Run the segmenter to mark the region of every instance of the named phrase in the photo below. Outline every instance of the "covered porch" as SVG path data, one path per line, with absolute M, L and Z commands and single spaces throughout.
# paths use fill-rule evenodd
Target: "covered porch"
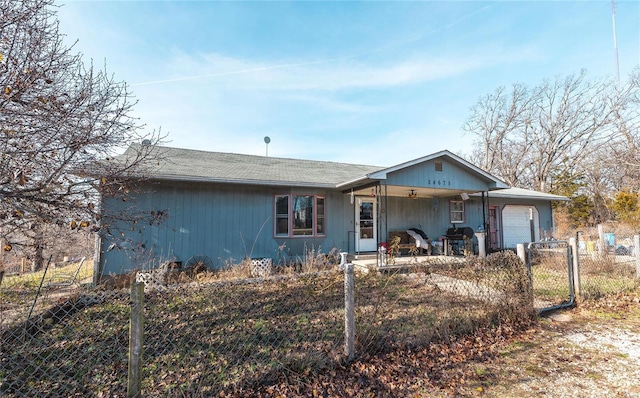
M 480 231 L 486 231 L 488 224 L 488 205 L 487 200 L 489 191 L 508 188 L 505 183 L 448 151 L 443 151 L 432 155 L 375 172 L 358 179 L 341 184 L 339 187 L 348 198 L 355 212 L 348 239 L 347 252 L 356 256 L 368 253 L 374 254 L 380 251 L 381 246 L 389 247 L 392 237 L 407 233 L 413 237 L 417 243 L 422 240 L 430 244 L 418 245 L 418 255 L 427 252 L 437 255 L 453 255 L 479 251 L 478 242 L 473 233 Z M 474 242 L 471 248 L 464 246 L 470 241 Z M 430 245 L 432 250 L 421 250 Z M 378 255 L 377 264 L 382 264 Z M 482 244 L 486 251 L 486 242 Z
M 378 253 L 381 247 L 391 248 L 394 237 L 399 238 L 397 261 L 404 261 L 412 251 L 415 258 L 462 255 L 471 251 L 478 255 L 479 250 L 478 243 L 473 234 L 487 225 L 487 206 L 485 192 L 469 190 L 376 184 L 376 185 L 353 189 L 349 193 L 354 209 L 354 220 L 347 251 L 356 257 Z M 476 194 L 472 199 L 471 194 Z

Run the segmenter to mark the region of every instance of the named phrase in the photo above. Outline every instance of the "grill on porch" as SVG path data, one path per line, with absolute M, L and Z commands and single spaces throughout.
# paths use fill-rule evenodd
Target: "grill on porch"
M 473 239 L 474 232 L 472 228 L 468 227 L 453 227 L 446 230 L 444 237 L 444 254 L 449 256 L 449 245 L 454 252 L 455 253 L 460 253 L 461 249 L 464 245 L 464 239 Z

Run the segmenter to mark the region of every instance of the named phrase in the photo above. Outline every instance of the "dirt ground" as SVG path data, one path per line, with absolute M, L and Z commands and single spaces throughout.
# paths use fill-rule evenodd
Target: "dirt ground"
M 640 292 L 629 295 L 617 295 L 598 301 L 582 303 L 579 307 L 546 315 L 535 328 L 498 348 L 499 352 L 494 358 L 481 362 L 465 364 L 469 377 L 455 392 L 451 392 L 451 396 L 533 397 L 640 397 Z
M 344 367 L 301 372 L 292 369 L 273 383 L 223 396 L 274 397 L 525 397 L 579 398 L 640 397 L 640 290 L 630 293 L 620 294 L 582 302 L 575 308 L 547 314 L 536 322 L 516 327 L 505 326 L 490 330 L 481 330 L 474 334 L 423 347 L 399 346 L 384 354 L 362 357 Z
M 525 397 L 581 398 L 640 397 L 640 291 L 631 294 L 617 295 L 583 303 L 576 308 L 548 314 L 535 323 L 516 330 L 507 327 L 479 333 L 442 344 L 432 344 L 426 349 L 399 349 L 386 355 L 364 358 L 345 369 L 301 377 L 304 382 L 290 379 L 263 389 L 261 394 L 250 395 L 263 397 L 284 396 L 298 396 L 331 397 L 338 396 L 361 397 Z

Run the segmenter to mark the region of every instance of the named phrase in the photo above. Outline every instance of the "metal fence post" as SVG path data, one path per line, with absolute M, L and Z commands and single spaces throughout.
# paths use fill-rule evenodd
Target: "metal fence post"
M 523 244 L 517 244 L 516 249 L 517 256 L 519 257 L 528 272 L 531 285 L 533 288 L 533 275 L 530 262 L 528 260 L 526 252 L 525 245 Z
M 355 354 L 355 316 L 354 271 L 354 265 L 351 263 L 346 263 L 344 267 L 345 278 L 344 282 L 345 290 L 345 355 L 348 361 L 353 361 Z
M 579 255 L 577 239 L 572 237 L 569 242 L 571 248 L 572 258 L 572 268 L 573 284 L 575 300 L 578 301 L 581 297 L 579 265 Z
M 131 285 L 131 303 L 130 326 L 128 377 L 128 382 L 127 397 L 137 397 L 141 396 L 141 381 L 143 336 L 144 326 L 143 308 L 144 304 L 144 282 L 136 282 Z
M 525 248 L 524 244 L 517 244 L 517 254 L 518 256 L 522 261 L 524 265 L 527 265 L 527 261 Z
M 636 272 L 636 278 L 640 279 L 640 235 L 634 235 L 634 252 L 635 256 Z

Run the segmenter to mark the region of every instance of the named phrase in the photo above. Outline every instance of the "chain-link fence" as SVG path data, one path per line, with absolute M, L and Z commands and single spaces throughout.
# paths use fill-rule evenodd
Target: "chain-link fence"
M 622 292 L 638 287 L 640 279 L 640 257 L 638 229 L 632 226 L 618 223 L 614 224 L 601 224 L 596 227 L 575 232 L 579 252 L 581 296 L 586 299 L 597 298 L 609 294 L 614 294 Z
M 127 383 L 127 360 L 129 305 L 129 295 L 127 291 L 117 291 L 101 292 L 97 291 L 53 292 L 37 299 L 43 302 L 27 310 L 11 299 L 19 299 L 24 293 L 9 285 L 2 288 L 2 323 L 1 340 L 3 354 L 0 364 L 0 395 L 9 397 L 62 396 L 92 396 L 125 394 Z
M 445 256 L 425 257 L 408 265 L 381 267 L 382 272 L 363 274 L 356 278 L 356 342 L 356 353 L 375 354 L 404 347 L 424 346 L 433 341 L 447 340 L 452 337 L 470 333 L 480 328 L 516 320 L 526 321 L 532 319 L 533 311 L 531 290 L 527 271 L 516 255 L 508 251 L 493 254 L 486 258 L 470 257 L 449 257 Z
M 75 285 L 62 288 L 44 288 L 42 283 L 25 281 L 24 276 L 5 276 L 0 285 L 2 359 L 0 363 L 0 395 L 10 397 L 55 396 L 128 396 L 133 385 L 144 396 L 239 396 L 256 395 L 279 383 L 293 385 L 300 395 L 312 395 L 309 389 L 315 376 L 343 366 L 350 359 L 348 345 L 348 313 L 345 309 L 345 272 L 336 267 L 329 270 L 292 270 L 268 277 L 252 278 L 249 273 L 237 272 L 229 278 L 224 272 L 165 276 L 161 284 L 148 283 L 141 302 L 127 289 L 106 289 Z M 424 346 L 485 327 L 533 319 L 531 291 L 527 272 L 513 252 L 491 254 L 487 259 L 437 256 L 411 259 L 410 263 L 372 269 L 357 267 L 354 276 L 353 356 L 358 360 L 402 348 Z M 132 316 L 135 305 L 140 305 L 142 318 L 136 321 Z M 136 335 L 137 325 L 143 333 Z
M 637 235 L 622 234 L 617 236 L 613 233 L 603 233 L 604 239 L 598 239 L 590 240 L 588 236 L 578 235 L 578 247 L 580 274 L 580 296 L 584 299 L 596 299 L 606 295 L 618 293 L 630 290 L 640 286 L 640 252 L 637 248 L 639 239 Z
M 527 247 L 527 264 L 530 271 L 534 298 L 534 306 L 539 312 L 573 305 L 575 300 L 573 265 L 571 245 L 566 241 L 531 242 Z
M 577 238 L 572 238 L 570 243 L 566 241 L 555 241 L 535 242 L 528 245 L 526 252 L 526 262 L 531 274 L 535 308 L 540 312 L 574 305 L 574 299 L 584 300 L 595 299 L 611 294 L 623 293 L 640 287 L 640 253 L 634 248 L 638 246 L 639 236 L 627 237 L 622 240 L 626 245 L 620 243 L 614 244 L 610 234 L 603 234 L 605 239 L 588 240 L 588 236 L 577 234 Z

